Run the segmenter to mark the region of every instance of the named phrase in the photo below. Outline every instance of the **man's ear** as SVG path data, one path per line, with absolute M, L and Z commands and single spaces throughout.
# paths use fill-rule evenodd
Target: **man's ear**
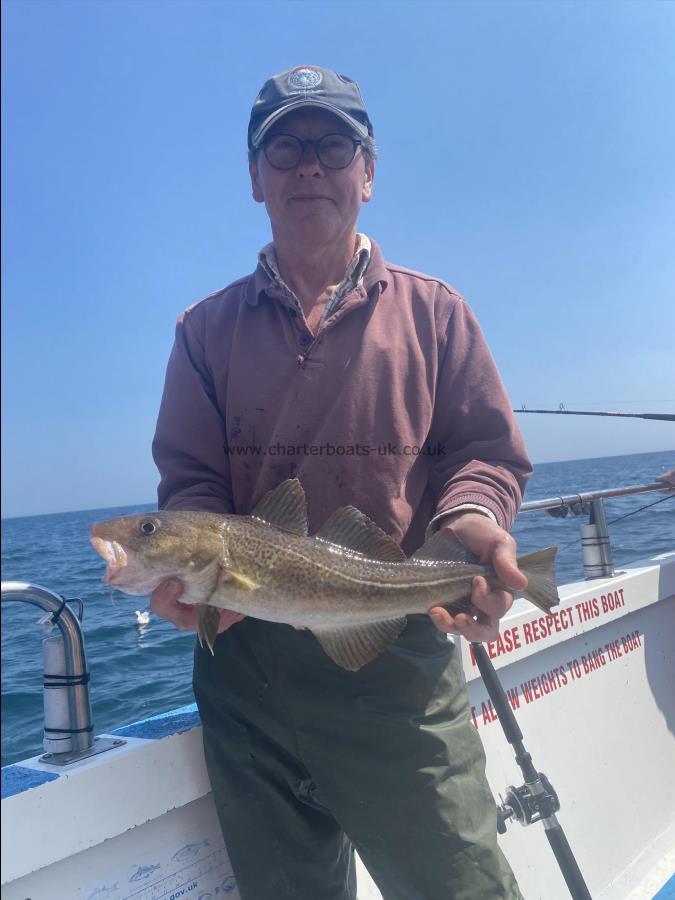
M 365 203 L 369 202 L 372 196 L 375 169 L 375 165 L 372 159 L 369 164 L 365 168 L 364 182 L 362 192 L 362 202 Z
M 264 203 L 264 193 L 260 181 L 258 169 L 255 162 L 249 162 L 249 170 L 252 186 L 252 195 L 254 200 L 259 203 Z

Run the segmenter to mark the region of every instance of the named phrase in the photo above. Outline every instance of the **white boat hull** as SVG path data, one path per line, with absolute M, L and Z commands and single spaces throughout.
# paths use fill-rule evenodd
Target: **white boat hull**
M 675 667 L 672 644 L 675 633 L 675 553 L 607 578 L 565 586 L 556 619 L 547 621 L 526 602 L 518 601 L 502 626 L 501 642 L 488 647 L 537 767 L 550 778 L 561 800 L 560 820 L 594 899 L 611 900 L 651 898 L 672 873 L 675 860 Z M 201 729 L 193 706 L 117 730 L 114 736 L 127 742 L 122 746 L 64 769 L 31 759 L 3 770 L 3 899 L 8 900 L 133 900 L 239 898 L 236 884 L 217 823 L 201 749 Z M 500 840 L 527 900 L 563 900 L 570 896 L 540 823 L 524 828 L 513 822 Z M 488 778 L 496 798 L 510 785 L 519 785 L 523 778 L 497 721 L 466 643 L 460 644 L 474 722 L 486 749 Z M 361 869 L 359 900 L 380 897 L 366 873 Z

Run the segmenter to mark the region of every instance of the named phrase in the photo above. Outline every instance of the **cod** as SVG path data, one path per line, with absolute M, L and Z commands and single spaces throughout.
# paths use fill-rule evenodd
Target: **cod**
M 398 544 L 360 511 L 350 505 L 336 510 L 313 536 L 308 535 L 306 495 L 298 479 L 288 479 L 264 496 L 250 515 L 223 515 L 205 512 L 165 511 L 117 518 L 91 526 L 91 544 L 107 563 L 104 582 L 130 595 L 147 595 L 169 576 L 181 580 L 185 589 L 180 601 L 198 606 L 198 637 L 213 652 L 221 608 L 261 619 L 309 629 L 335 664 L 354 672 L 386 650 L 404 629 L 407 614 L 425 614 L 434 606 L 443 606 L 454 615 L 470 608 L 473 577 L 483 575 L 492 588 L 504 588 L 491 567 L 480 565 L 446 529 L 435 533 L 408 559 Z M 554 561 L 557 548 L 549 548 L 522 557 L 517 561 L 529 584 L 519 593 L 546 613 L 559 601 L 555 580 Z

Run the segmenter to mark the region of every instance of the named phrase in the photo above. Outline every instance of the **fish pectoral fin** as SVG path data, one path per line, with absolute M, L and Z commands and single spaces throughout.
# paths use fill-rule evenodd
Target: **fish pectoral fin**
M 205 605 L 199 605 L 197 612 L 197 629 L 198 639 L 202 648 L 206 643 L 212 655 L 214 655 L 214 651 L 213 647 L 218 633 L 218 629 L 220 621 L 220 614 L 219 610 L 213 607 Z
M 478 563 L 478 557 L 473 554 L 450 532 L 446 529 L 441 529 L 432 535 L 410 558 L 416 560 L 421 560 L 459 563 L 472 565 Z
M 519 568 L 528 578 L 527 588 L 516 591 L 517 595 L 524 597 L 545 613 L 549 613 L 552 606 L 559 604 L 560 600 L 556 584 L 555 565 L 555 558 L 558 547 L 550 547 L 543 550 L 532 553 L 517 559 L 517 564 Z
M 255 590 L 261 586 L 252 579 L 240 572 L 230 567 L 226 564 L 221 565 L 221 573 L 220 582 L 224 581 L 234 583 L 232 586 L 249 590 Z
M 188 593 L 192 603 L 201 603 L 205 602 L 213 591 L 218 581 L 220 569 L 220 558 L 212 559 L 200 569 L 196 569 L 191 572 L 185 586 L 185 595 L 184 600 L 187 600 Z M 179 574 L 176 577 L 180 578 Z
M 308 535 L 308 520 L 306 496 L 301 484 L 298 479 L 286 479 L 274 489 L 265 494 L 253 510 L 251 515 L 283 530 L 304 536 Z
M 407 620 L 405 616 L 394 619 L 375 622 L 363 625 L 329 629 L 312 629 L 313 633 L 329 657 L 341 667 L 350 671 L 356 671 L 386 650 L 398 637 L 405 626 Z
M 335 510 L 314 536 L 349 549 L 362 553 L 370 558 L 387 561 L 401 561 L 406 558 L 404 553 L 396 541 L 382 530 L 363 513 L 351 505 Z

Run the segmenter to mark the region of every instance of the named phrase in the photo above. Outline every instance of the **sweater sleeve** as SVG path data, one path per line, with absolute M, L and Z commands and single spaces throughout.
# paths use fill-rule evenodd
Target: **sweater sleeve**
M 484 337 L 472 312 L 465 302 L 457 298 L 449 317 L 446 343 L 440 361 L 431 437 L 444 451 L 432 470 L 431 485 L 437 505 L 428 530 L 437 530 L 449 513 L 464 504 L 475 504 L 491 512 L 501 528 L 510 529 L 519 507 L 526 482 L 532 470 L 506 391 Z
M 180 316 L 176 325 L 175 340 L 168 363 L 163 394 L 152 449 L 161 480 L 158 489 L 158 504 L 161 509 L 211 511 L 225 514 L 233 512 L 229 462 L 226 451 L 226 427 L 223 413 L 218 406 L 213 382 L 204 357 L 204 348 L 188 311 Z

